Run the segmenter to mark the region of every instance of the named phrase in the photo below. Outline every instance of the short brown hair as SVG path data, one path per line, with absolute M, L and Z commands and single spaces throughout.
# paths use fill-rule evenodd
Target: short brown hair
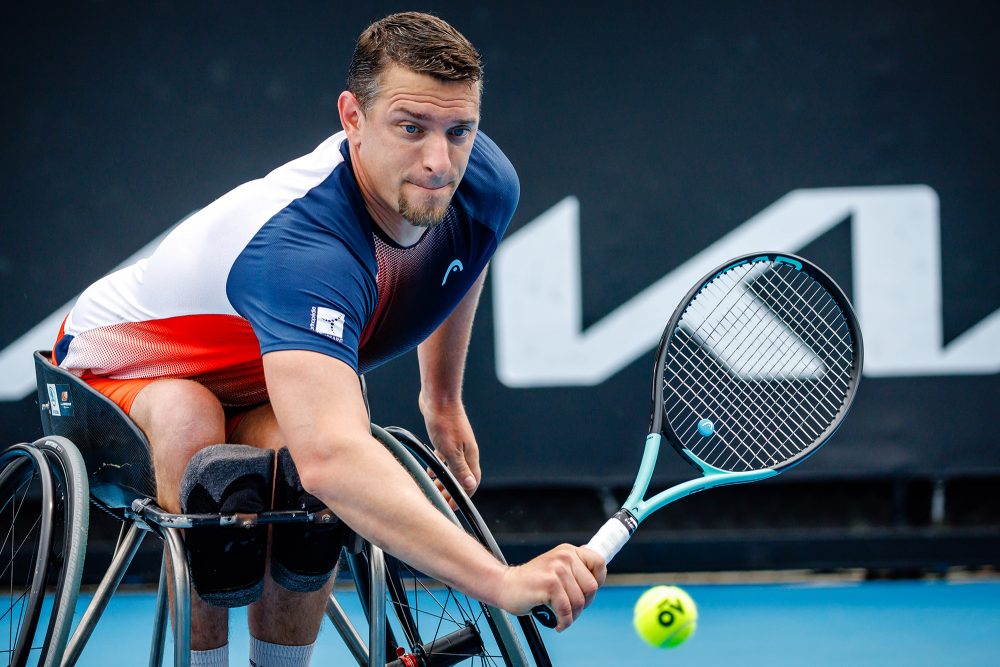
M 429 75 L 441 81 L 468 82 L 482 85 L 483 71 L 480 54 L 470 41 L 444 20 L 429 14 L 414 12 L 405 12 L 390 15 L 368 26 L 360 35 L 348 70 L 347 89 L 356 96 L 363 110 L 367 111 L 379 92 L 379 77 L 389 64 L 397 64 L 418 73 Z

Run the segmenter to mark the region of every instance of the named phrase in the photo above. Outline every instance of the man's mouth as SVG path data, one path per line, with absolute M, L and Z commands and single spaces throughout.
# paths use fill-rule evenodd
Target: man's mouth
M 431 192 L 435 192 L 446 188 L 452 184 L 450 182 L 444 183 L 440 185 L 432 185 L 434 184 L 425 185 L 417 183 L 410 181 L 406 181 L 410 184 L 418 188 L 424 190 Z

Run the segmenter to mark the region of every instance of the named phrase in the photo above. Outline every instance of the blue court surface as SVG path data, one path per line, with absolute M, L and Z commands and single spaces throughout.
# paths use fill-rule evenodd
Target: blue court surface
M 962 582 L 809 582 L 789 584 L 714 584 L 684 585 L 699 605 L 700 618 L 697 631 L 685 645 L 668 651 L 649 648 L 632 633 L 631 608 L 645 586 L 607 585 L 577 623 L 564 633 L 544 632 L 554 665 L 622 666 L 659 665 L 685 666 L 726 665 L 759 666 L 798 665 L 841 667 L 845 665 L 976 666 L 1000 665 L 1000 580 Z M 115 597 L 85 651 L 80 664 L 97 667 L 131 667 L 147 664 L 154 594 L 122 592 Z M 352 664 L 334 631 L 324 627 L 312 662 L 315 666 Z M 245 610 L 235 610 L 231 626 L 231 666 L 248 664 Z M 338 598 L 352 617 L 362 612 L 347 589 Z M 90 597 L 81 596 L 80 612 Z

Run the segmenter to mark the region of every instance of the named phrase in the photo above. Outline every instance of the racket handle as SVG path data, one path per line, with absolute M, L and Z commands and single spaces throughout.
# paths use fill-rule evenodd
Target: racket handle
M 617 516 L 608 520 L 585 546 L 601 555 L 606 563 L 610 563 L 631 536 L 631 532 Z
M 608 520 L 585 546 L 599 554 L 604 560 L 606 564 L 611 561 L 629 539 L 636 523 L 631 514 L 619 517 L 623 510 Z M 553 628 L 557 625 L 557 616 L 548 605 L 539 605 L 531 609 L 532 616 L 544 627 Z M 625 523 L 630 519 L 629 525 Z M 632 526 L 631 531 L 628 525 Z

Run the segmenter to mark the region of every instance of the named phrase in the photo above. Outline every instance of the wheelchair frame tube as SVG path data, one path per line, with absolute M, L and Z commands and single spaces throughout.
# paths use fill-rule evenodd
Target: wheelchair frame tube
M 62 667 L 71 667 L 76 664 L 99 619 L 103 614 L 111 597 L 118 587 L 128 567 L 134 558 L 145 535 L 146 531 L 135 523 L 132 523 L 121 545 L 117 550 L 110 566 L 80 622 L 68 643 L 65 655 L 62 662 Z
M 368 651 L 361 637 L 333 593 L 332 591 L 326 603 L 326 615 L 337 630 L 340 636 L 355 659 L 359 666 L 363 667 L 369 663 Z
M 174 594 L 173 600 L 174 662 L 175 667 L 190 667 L 190 622 L 191 616 L 190 579 L 185 554 L 185 549 L 179 529 L 169 528 L 163 528 L 164 540 L 170 557 L 172 572 L 171 582 Z
M 166 628 L 168 621 L 168 614 L 167 610 L 168 604 L 166 565 L 168 554 L 164 546 L 160 571 L 156 602 L 156 608 L 154 620 L 154 630 L 151 642 L 149 667 L 162 667 L 162 658 L 165 642 Z
M 385 611 L 386 599 L 385 564 L 384 555 L 381 549 L 372 544 L 370 550 L 369 566 L 371 586 L 369 593 L 370 614 L 369 625 L 369 667 L 383 667 L 386 663 L 386 642 L 385 638 L 387 623 Z

